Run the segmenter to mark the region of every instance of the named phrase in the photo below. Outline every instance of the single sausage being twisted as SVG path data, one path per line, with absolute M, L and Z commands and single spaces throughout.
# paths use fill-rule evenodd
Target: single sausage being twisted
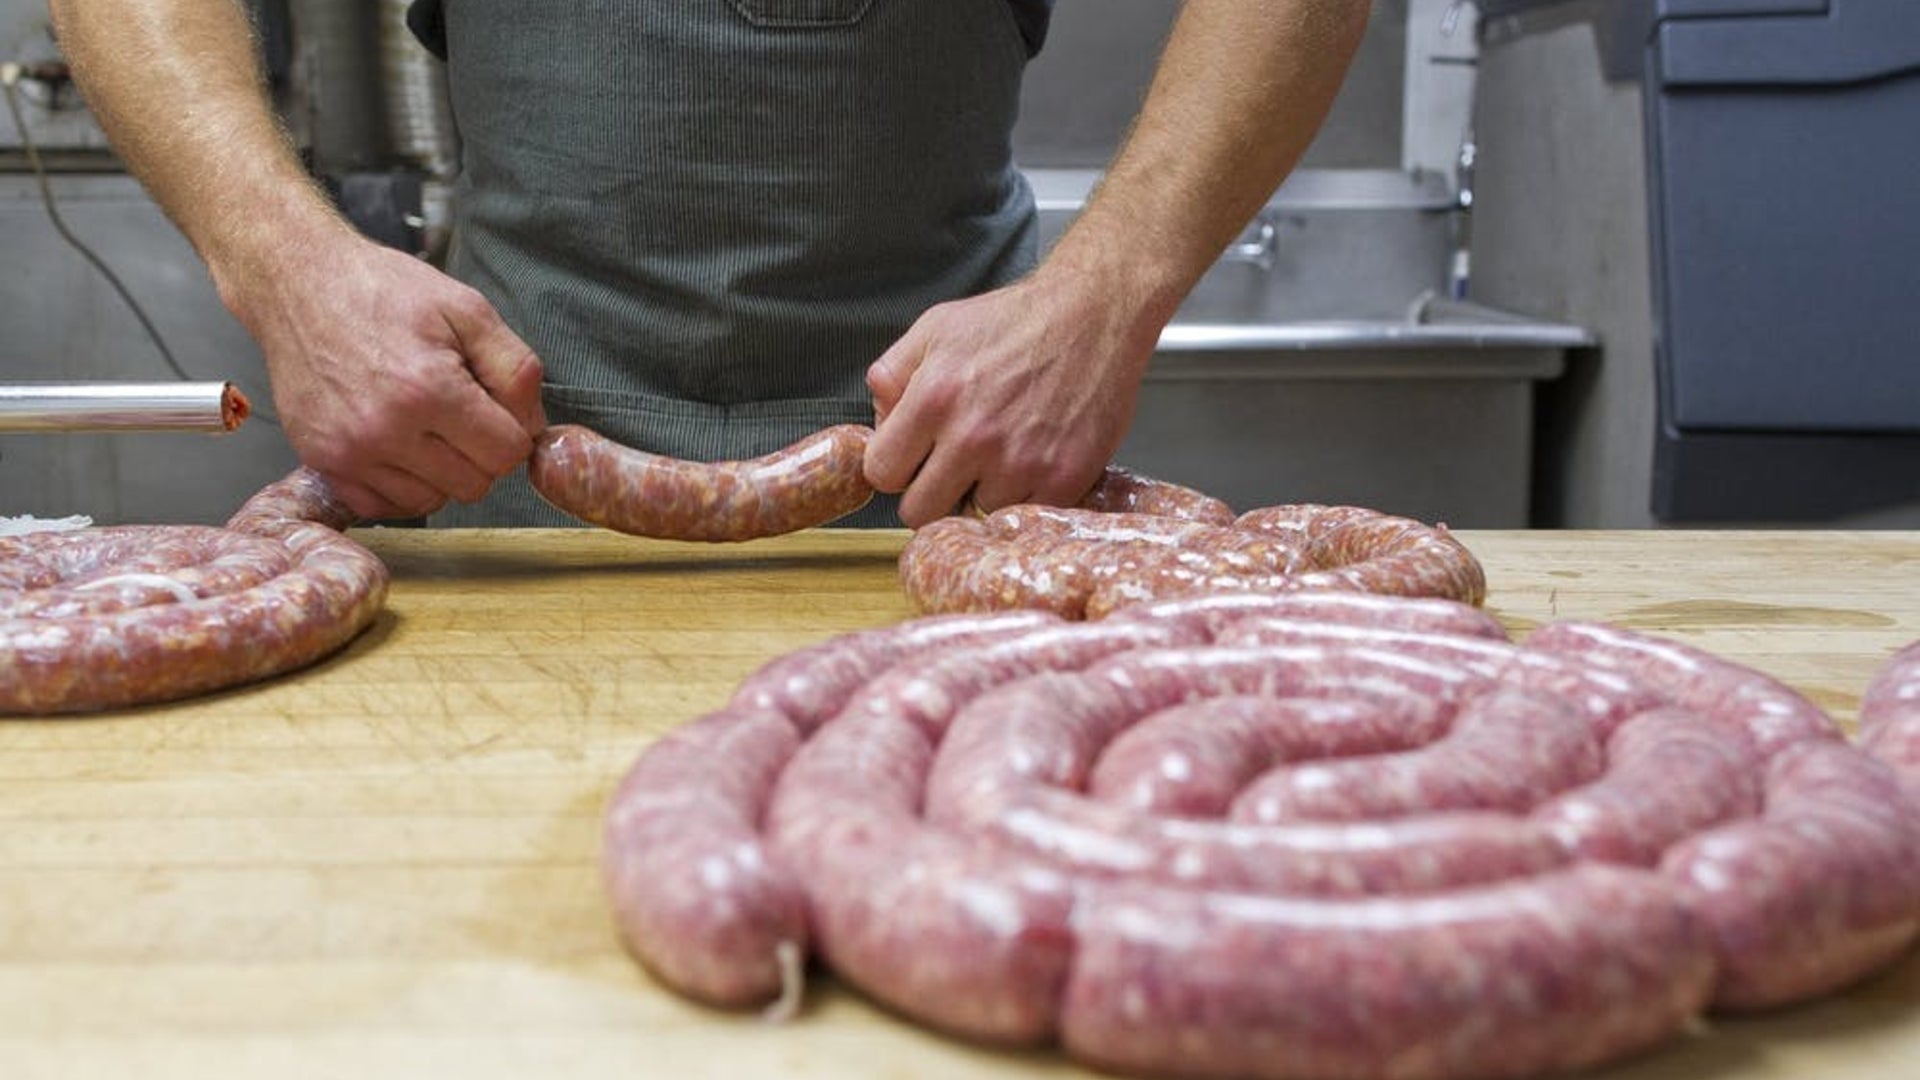
M 1489 617 L 1463 604 L 1333 592 L 1222 595 L 1148 604 L 1087 624 L 1035 612 L 938 616 L 842 637 L 775 661 L 746 679 L 726 706 L 655 742 L 636 762 L 609 806 L 603 866 L 622 934 L 640 961 L 673 989 L 712 1004 L 792 1009 L 807 952 L 900 1012 L 956 1035 L 997 1043 L 1061 1042 L 1074 1057 L 1119 1071 L 1210 1077 L 1319 1078 L 1525 1076 L 1606 1062 L 1672 1038 L 1704 1011 L 1770 1007 L 1833 991 L 1884 965 L 1908 947 L 1920 922 L 1920 815 L 1885 762 L 1850 746 L 1819 709 L 1773 679 L 1685 646 L 1597 624 L 1555 624 L 1514 645 Z
M 389 576 L 377 557 L 340 533 L 354 518 L 317 475 L 302 469 L 256 494 L 221 528 L 194 526 L 118 526 L 0 538 L 0 714 L 45 714 L 89 711 L 176 699 L 259 679 L 309 664 L 343 646 L 373 620 L 384 602 Z
M 864 476 L 864 455 L 873 430 L 852 424 L 827 428 L 770 454 L 744 461 L 699 462 L 658 455 L 627 447 L 580 425 L 554 425 L 537 437 L 527 466 L 534 490 L 555 507 L 588 523 L 635 535 L 684 541 L 735 542 L 784 534 L 829 523 L 864 507 L 875 492 Z M 1188 488 L 1148 478 L 1118 467 L 1108 467 L 1080 505 L 1092 511 L 1135 513 L 1230 526 L 1234 516 L 1225 503 Z
M 1448 598 L 1478 605 L 1485 597 L 1485 577 L 1479 562 L 1445 529 L 1361 508 L 1299 505 L 1258 509 L 1225 521 L 1213 513 L 1186 516 L 1016 505 L 979 518 L 948 518 L 918 530 L 900 557 L 902 581 L 910 600 L 922 613 L 1037 608 L 1071 619 L 1098 618 L 1129 604 L 1216 592 L 1284 592 L 1305 589 L 1343 589 L 1397 595 Z M 1089 506 L 1112 504 L 1091 498 Z
M 874 495 L 862 469 L 871 429 L 854 424 L 827 428 L 775 453 L 747 461 L 701 463 L 657 455 L 626 447 L 580 425 L 555 425 L 536 438 L 527 473 L 536 491 L 557 508 L 588 523 L 635 535 L 684 541 L 733 542 L 793 532 L 827 523 L 862 508 Z

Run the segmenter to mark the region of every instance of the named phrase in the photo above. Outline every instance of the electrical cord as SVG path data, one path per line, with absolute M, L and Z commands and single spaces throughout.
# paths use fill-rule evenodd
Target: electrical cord
M 18 63 L 0 64 L 0 85 L 29 166 L 35 177 L 43 206 L 57 234 L 92 265 L 108 282 L 135 317 L 169 369 L 181 381 L 195 381 L 194 377 L 184 369 L 151 319 L 114 270 L 70 229 L 60 211 L 48 174 L 28 126 L 20 103 L 17 85 L 24 70 Z M 256 406 L 254 412 L 259 418 L 277 426 L 277 418 L 267 410 Z

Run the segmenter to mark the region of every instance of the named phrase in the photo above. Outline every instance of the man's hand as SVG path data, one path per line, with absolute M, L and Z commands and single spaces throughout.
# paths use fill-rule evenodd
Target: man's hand
M 1196 3 L 1184 4 L 1134 130 L 1086 207 L 1032 278 L 1012 287 L 932 309 L 868 371 L 881 424 L 865 461 L 868 479 L 881 491 L 904 491 L 901 517 L 915 528 L 951 511 L 968 494 L 986 511 L 1021 501 L 1070 504 L 1086 494 L 1131 423 L 1139 386 L 1159 332 L 1194 284 L 1290 170 L 1322 121 L 1367 22 L 1370 0 L 1264 0 L 1260 3 Z
M 223 300 L 262 346 L 284 430 L 301 461 L 330 478 L 349 507 L 365 518 L 417 516 L 454 499 L 475 499 L 530 452 L 532 436 L 545 426 L 539 400 L 540 364 L 479 294 L 412 258 L 364 239 L 342 220 L 307 176 L 271 109 L 245 6 L 232 0 L 50 0 L 59 38 L 90 105 L 120 154 L 203 256 Z
M 473 501 L 529 455 L 533 437 L 544 427 L 538 359 L 479 293 L 412 257 L 342 231 L 331 230 L 269 273 L 236 283 L 218 272 L 223 296 L 263 348 L 285 434 L 303 463 L 326 476 L 351 508 L 366 519 L 408 517 L 433 512 L 450 500 Z
M 868 370 L 880 423 L 866 458 L 867 479 L 880 491 L 902 492 L 901 517 L 914 528 L 951 513 L 967 497 L 985 511 L 1023 502 L 1072 504 L 1091 488 L 1132 422 L 1139 384 L 1165 318 L 1100 287 L 1098 277 L 1050 266 L 1026 280 L 994 292 L 932 308 Z

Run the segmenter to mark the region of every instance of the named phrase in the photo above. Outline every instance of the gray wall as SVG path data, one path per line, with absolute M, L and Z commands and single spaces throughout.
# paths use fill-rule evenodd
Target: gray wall
M 1603 340 L 1598 352 L 1577 358 L 1566 377 L 1543 392 L 1540 402 L 1542 459 L 1536 509 L 1542 524 L 1575 527 L 1644 527 L 1654 524 L 1649 508 L 1655 417 L 1655 391 L 1640 94 L 1636 84 L 1604 81 L 1590 23 L 1577 23 L 1503 44 L 1491 39 L 1480 55 L 1476 127 L 1479 145 L 1474 222 L 1474 298 L 1524 313 L 1594 328 Z
M 1096 168 L 1106 165 L 1138 111 L 1166 36 L 1179 6 L 1176 0 L 1057 0 L 1053 30 L 1046 48 L 1030 68 L 1014 143 L 1017 160 L 1027 166 Z M 1401 113 L 1405 73 L 1408 0 L 1377 0 L 1369 28 L 1326 126 L 1303 160 L 1303 166 L 1325 168 L 1399 168 L 1402 149 Z

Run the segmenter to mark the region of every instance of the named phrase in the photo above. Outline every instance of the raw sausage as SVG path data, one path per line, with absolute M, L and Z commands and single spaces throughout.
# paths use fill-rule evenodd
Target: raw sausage
M 789 719 L 769 710 L 739 709 L 716 712 L 665 736 L 631 771 L 614 797 L 603 838 L 605 882 L 628 948 L 662 980 L 688 996 L 719 1006 L 746 1006 L 797 993 L 798 967 L 808 945 L 804 894 L 796 876 L 766 854 L 757 829 L 775 779 L 800 743 L 800 735 Z
M 1746 733 L 1762 756 L 1769 756 L 1807 739 L 1836 740 L 1843 736 L 1830 717 L 1802 695 L 1769 676 L 1718 658 L 1698 648 L 1605 624 L 1562 622 L 1541 629 L 1527 639 L 1528 648 L 1573 656 L 1584 662 L 1617 671 L 1650 685 L 1708 719 Z
M 1698 1012 L 1712 983 L 1713 960 L 1700 931 L 1653 875 L 1602 867 L 1580 867 L 1533 879 L 1423 898 L 1340 902 L 1175 891 L 1130 884 L 1098 890 L 1078 907 L 1074 925 L 1080 945 L 1063 1009 L 1063 1041 L 1073 1054 L 1104 1068 L 1173 1076 L 1431 1079 L 1459 1077 L 1518 1077 L 1595 1065 L 1664 1041 Z
M 1891 768 L 1839 742 L 1807 740 L 1781 750 L 1767 763 L 1763 817 L 1731 823 L 1698 835 L 1667 852 L 1660 869 L 1676 882 L 1683 900 L 1714 933 L 1721 971 L 1713 1002 L 1726 1011 L 1767 1008 L 1830 992 L 1884 966 L 1911 946 L 1920 917 L 1920 831 Z
M 625 447 L 579 425 L 554 425 L 537 437 L 527 468 L 534 490 L 556 507 L 584 521 L 626 533 L 672 540 L 730 542 L 788 533 L 830 522 L 863 507 L 874 494 L 863 473 L 863 460 L 871 429 L 855 424 L 824 429 L 778 452 L 747 461 L 700 463 L 660 456 Z
M 1522 812 L 1567 788 L 1597 778 L 1605 761 L 1592 727 L 1573 708 L 1552 697 L 1517 689 L 1505 689 L 1476 697 L 1459 711 L 1448 734 L 1420 749 L 1290 766 L 1271 772 L 1241 793 L 1230 813 L 1235 820 L 1266 822 L 1299 821 L 1369 821 L 1434 811 L 1482 809 Z
M 1051 611 L 1069 619 L 1101 618 L 1133 604 L 1218 593 L 1283 593 L 1307 588 L 1449 598 L 1477 605 L 1485 596 L 1484 574 L 1473 555 L 1443 530 L 1354 508 L 1286 507 L 1246 514 L 1230 527 L 1154 515 L 1015 506 L 979 518 L 946 518 L 919 529 L 901 554 L 902 585 L 918 610 L 928 613 L 1027 607 Z
M 1125 609 L 1114 617 L 1160 623 L 1191 623 L 1203 628 L 1211 641 L 1224 629 L 1257 618 L 1343 624 L 1376 629 L 1484 638 L 1504 642 L 1508 639 L 1504 627 L 1492 616 L 1470 604 L 1444 599 L 1415 599 L 1350 592 L 1306 591 L 1274 594 L 1232 592 L 1148 603 Z
M 281 673 L 313 662 L 343 646 L 373 620 L 384 601 L 389 576 L 377 558 L 337 531 L 353 518 L 317 475 L 301 469 L 251 498 L 223 529 L 195 526 L 122 526 L 0 539 L 0 713 L 48 714 L 98 710 L 176 699 Z
M 1530 816 L 1580 859 L 1652 867 L 1669 847 L 1706 828 L 1757 814 L 1761 805 L 1760 763 L 1745 735 L 1704 722 L 1687 710 L 1665 706 L 1641 712 L 1615 730 L 1607 742 L 1608 773 L 1594 782 L 1569 790 L 1537 807 Z
M 1312 571 L 1299 575 L 1299 587 L 1348 589 L 1393 595 L 1446 597 L 1477 605 L 1485 599 L 1486 585 L 1483 567 L 1444 525 L 1430 526 L 1413 520 L 1350 507 L 1318 507 L 1303 515 L 1300 508 L 1281 507 L 1247 512 L 1235 523 L 1239 529 L 1285 536 L 1300 531 L 1308 540 L 1304 556 Z
M 1666 700 L 1651 687 L 1619 672 L 1579 665 L 1557 655 L 1517 648 L 1506 642 L 1386 627 L 1280 619 L 1261 616 L 1244 619 L 1215 638 L 1222 645 L 1279 645 L 1368 647 L 1440 662 L 1524 689 L 1546 694 L 1576 706 L 1603 739 L 1623 720 Z
M 802 741 L 843 708 L 858 689 L 883 673 L 909 665 L 914 658 L 1026 634 L 1057 620 L 1029 611 L 920 620 L 914 624 L 850 633 L 776 659 L 747 677 L 724 708 L 667 735 L 636 763 L 612 798 L 603 839 L 603 877 L 626 944 L 640 961 L 675 990 L 710 1004 L 736 1007 L 771 1002 L 774 1014 L 790 1011 L 797 999 L 802 960 L 809 943 L 805 897 L 796 878 L 768 851 L 759 830 L 773 784 Z
M 1210 698 L 1164 709 L 1115 736 L 1087 777 L 1090 796 L 1137 812 L 1198 819 L 1226 815 L 1237 794 L 1255 777 L 1284 762 L 1408 750 L 1436 738 L 1446 714 L 1429 699 L 1410 694 L 1396 699 L 1345 699 L 1279 698 L 1247 693 Z
M 772 660 L 743 680 L 731 699 L 733 707 L 770 709 L 783 714 L 807 734 L 838 712 L 859 688 L 901 663 L 930 652 L 1022 636 L 1028 632 L 1059 623 L 1058 619 L 1038 611 L 1014 611 L 985 614 L 925 618 L 909 624 L 847 634 Z
M 1859 714 L 1861 746 L 1893 766 L 1902 776 L 1912 804 L 1920 809 L 1920 640 L 1903 648 L 1877 672 L 1864 694 Z
M 769 664 L 721 711 L 644 753 L 610 809 L 607 860 L 628 942 L 664 981 L 710 1002 L 792 1004 L 793 943 L 805 942 L 847 981 L 900 1012 L 966 1038 L 1017 1045 L 1061 1040 L 1072 1055 L 1112 1070 L 1278 1079 L 1511 1076 L 1594 1065 L 1672 1038 L 1706 1008 L 1738 1010 L 1824 994 L 1884 965 L 1909 945 L 1920 917 L 1920 826 L 1887 767 L 1827 733 L 1824 713 L 1763 675 L 1659 639 L 1552 626 L 1514 645 L 1492 620 L 1464 605 L 1303 592 L 1174 600 L 1079 624 L 1049 614 L 945 616 L 844 638 Z M 1323 523 L 1305 513 L 1296 531 L 1309 546 L 1365 517 Z M 1370 779 L 1329 785 L 1313 780 L 1346 770 Z
M 1106 513 L 1127 513 L 1161 516 L 1223 526 L 1233 524 L 1235 515 L 1225 502 L 1184 486 L 1151 478 L 1117 466 L 1108 466 L 1091 492 L 1077 505 L 1083 509 Z
M 227 529 L 264 535 L 277 535 L 305 524 L 313 524 L 341 532 L 356 523 L 357 517 L 320 474 L 306 468 L 299 468 L 280 480 L 270 484 L 244 502 L 226 524 Z

